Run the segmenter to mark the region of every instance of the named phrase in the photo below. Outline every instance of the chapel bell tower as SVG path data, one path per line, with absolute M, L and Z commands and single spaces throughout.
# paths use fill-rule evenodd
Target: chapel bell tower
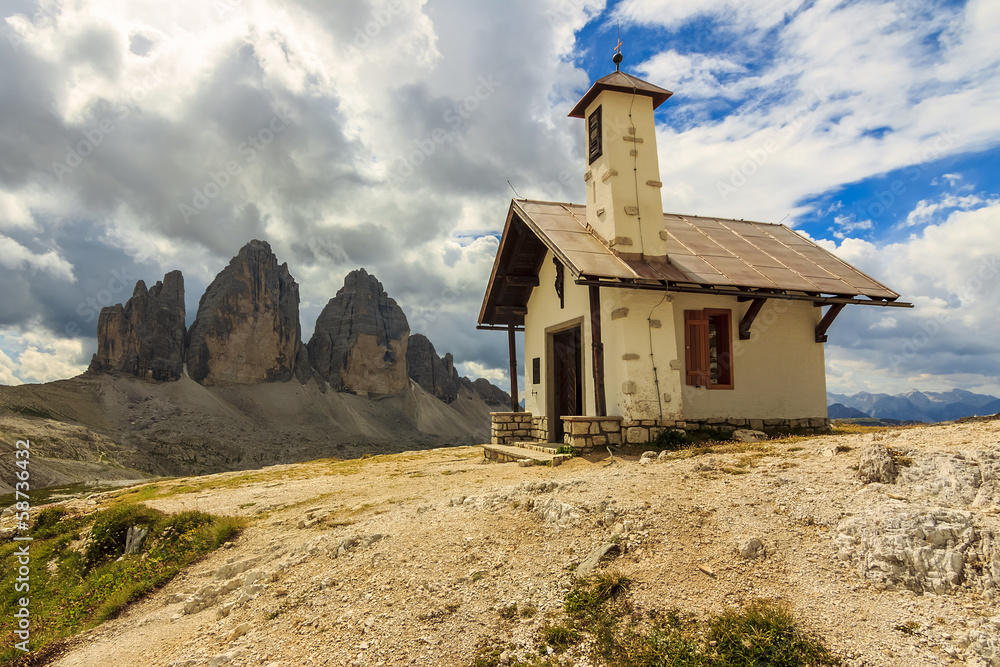
M 618 70 L 622 57 L 620 52 L 614 55 L 616 71 L 598 80 L 572 110 L 568 116 L 585 119 L 586 144 L 586 214 L 588 223 L 621 257 L 656 261 L 665 259 L 667 251 L 664 228 L 655 131 L 654 112 L 673 93 Z

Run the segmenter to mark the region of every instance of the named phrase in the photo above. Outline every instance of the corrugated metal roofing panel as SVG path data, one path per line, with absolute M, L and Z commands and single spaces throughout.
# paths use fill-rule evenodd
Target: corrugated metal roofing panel
M 668 265 L 619 258 L 586 224 L 586 207 L 582 205 L 518 200 L 517 204 L 548 243 L 567 258 L 573 271 L 600 277 L 624 279 L 642 278 L 710 285 L 731 285 L 751 288 L 788 290 L 895 299 L 898 295 L 783 225 L 664 213 L 664 227 L 667 231 Z
M 634 279 L 639 277 L 633 272 L 618 258 L 609 252 L 605 253 L 598 253 L 566 251 L 565 255 L 572 265 L 583 275 L 596 276 L 621 279 Z
M 742 260 L 736 257 L 705 257 L 706 261 L 727 277 L 727 284 L 765 289 L 775 289 L 779 286 Z

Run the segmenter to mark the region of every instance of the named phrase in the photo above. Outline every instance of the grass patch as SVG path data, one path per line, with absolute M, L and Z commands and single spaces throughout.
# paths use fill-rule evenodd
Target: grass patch
M 11 619 L 24 592 L 15 591 L 19 565 L 15 549 L 29 543 L 31 635 L 29 645 L 32 657 L 53 650 L 60 640 L 88 629 L 117 616 L 130 604 L 162 586 L 190 563 L 217 548 L 237 534 L 247 524 L 245 519 L 212 515 L 194 511 L 168 515 L 142 505 L 125 503 L 85 516 L 73 516 L 60 507 L 47 508 L 38 514 L 31 531 L 32 543 L 8 541 L 0 545 L 0 558 L 5 574 L 0 582 L 0 614 Z M 18 640 L 9 626 L 0 633 L 0 665 L 24 663 L 25 654 L 13 647 Z M 124 556 L 126 535 L 131 526 L 142 526 L 149 530 L 137 554 Z
M 564 615 L 543 625 L 538 634 L 538 655 L 519 655 L 514 646 L 494 640 L 484 640 L 470 663 L 470 667 L 499 667 L 502 651 L 507 650 L 507 664 L 515 667 L 562 664 L 559 655 L 574 650 L 574 660 L 585 654 L 593 663 L 616 667 L 736 667 L 764 666 L 787 667 L 815 667 L 842 664 L 819 640 L 804 632 L 785 606 L 770 600 L 754 600 L 739 609 L 731 609 L 702 620 L 675 609 L 664 613 L 653 610 L 642 616 L 634 610 L 629 599 L 634 582 L 621 572 L 606 572 L 577 582 L 565 598 Z

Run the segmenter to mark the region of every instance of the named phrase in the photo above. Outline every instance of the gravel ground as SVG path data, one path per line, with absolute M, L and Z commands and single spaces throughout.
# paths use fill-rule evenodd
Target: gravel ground
M 785 601 L 807 629 L 820 637 L 850 665 L 1000 664 L 996 651 L 1000 612 L 994 595 L 1000 557 L 995 536 L 1000 535 L 1000 489 L 995 495 L 1000 420 L 905 429 L 888 433 L 792 439 L 746 446 L 725 446 L 712 453 L 681 452 L 641 462 L 639 457 L 573 458 L 557 468 L 487 463 L 478 447 L 449 448 L 341 462 L 275 466 L 253 473 L 224 474 L 158 483 L 158 489 L 179 491 L 147 502 L 166 512 L 190 509 L 254 517 L 250 527 L 232 544 L 194 565 L 125 615 L 74 639 L 53 664 L 68 667 L 247 665 L 467 665 L 482 638 L 497 638 L 532 651 L 536 632 L 548 617 L 558 614 L 576 568 L 594 548 L 613 540 L 624 546 L 623 553 L 600 566 L 618 568 L 636 581 L 631 595 L 639 610 L 680 608 L 704 616 L 758 597 Z M 845 548 L 845 522 L 863 521 L 877 534 L 898 512 L 943 507 L 968 514 L 974 546 L 938 545 L 950 557 L 957 550 L 978 549 L 999 559 L 965 565 L 964 573 L 941 594 L 905 588 L 879 569 L 885 558 L 904 569 L 906 557 Z M 873 444 L 889 444 L 903 471 L 896 484 L 865 484 L 855 478 L 860 454 Z M 72 502 L 79 508 L 96 509 L 106 497 Z M 956 473 L 956 461 L 975 466 L 975 476 Z M 765 553 L 741 557 L 740 546 L 753 552 L 756 538 Z M 570 655 L 567 664 L 591 665 L 586 656 Z M 956 485 L 979 485 L 968 494 Z M 502 613 L 516 603 L 519 614 Z

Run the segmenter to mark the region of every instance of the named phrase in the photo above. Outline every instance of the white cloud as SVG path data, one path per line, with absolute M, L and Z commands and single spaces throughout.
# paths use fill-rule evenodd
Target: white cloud
M 936 5 L 922 1 L 863 3 L 818 2 L 798 11 L 787 25 L 777 27 L 769 42 L 775 53 L 762 67 L 730 74 L 722 85 L 712 80 L 715 72 L 692 56 L 676 57 L 673 50 L 663 51 L 637 67 L 660 76 L 653 81 L 674 90 L 676 99 L 687 94 L 686 82 L 696 97 L 712 92 L 721 97 L 734 90 L 743 95 L 741 107 L 719 119 L 675 117 L 669 100 L 664 106 L 668 121 L 656 130 L 666 210 L 772 221 L 805 212 L 797 204 L 819 193 L 910 166 L 918 176 L 925 163 L 1000 143 L 1000 80 L 989 72 L 1000 64 L 998 49 L 985 49 L 979 62 L 970 63 L 969 45 L 985 41 L 984 30 L 1000 31 L 1000 19 L 977 3 L 966 10 L 985 24 L 969 28 L 967 15 L 957 22 L 968 29 L 951 30 L 952 13 L 934 11 Z M 722 11 L 729 3 L 715 2 L 708 4 L 662 2 L 646 6 L 626 2 L 622 8 L 654 21 L 652 7 L 664 9 L 663 24 L 680 21 L 705 11 Z M 761 21 L 734 13 L 732 26 L 742 40 L 752 40 Z M 935 48 L 935 36 L 944 29 L 951 37 Z
M 917 387 L 925 389 L 978 386 L 1000 396 L 1000 340 L 992 334 L 1000 304 L 1000 240 L 995 231 L 1000 209 L 1000 202 L 988 202 L 976 210 L 954 210 L 944 222 L 926 226 L 905 240 L 880 247 L 866 240 L 847 238 L 838 245 L 829 241 L 818 242 L 845 260 L 901 293 L 902 300 L 914 303 L 913 310 L 893 309 L 890 314 L 877 307 L 849 307 L 833 326 L 827 352 L 830 391 L 873 389 L 892 392 Z
M 41 253 L 35 253 L 13 239 L 0 234 L 0 265 L 13 269 L 24 269 L 45 271 L 55 277 L 72 283 L 76 281 L 73 270 L 73 266 L 61 256 L 57 250 L 51 250 Z
M 904 226 L 914 226 L 933 221 L 939 212 L 949 210 L 960 210 L 965 211 L 979 208 L 985 205 L 997 203 L 997 200 L 991 200 L 975 194 L 971 195 L 959 196 L 952 194 L 945 194 L 938 201 L 926 200 L 920 200 L 914 209 L 907 216 Z
M 473 362 L 467 362 L 462 364 L 456 364 L 459 370 L 460 375 L 467 377 L 473 380 L 480 378 L 484 378 L 501 388 L 509 392 L 510 386 L 509 371 L 505 373 L 502 369 L 488 368 L 480 364 Z M 518 377 L 519 382 L 523 379 Z
M 80 340 L 63 338 L 52 335 L 36 324 L 23 329 L 8 327 L 0 330 L 0 349 L 13 352 L 13 358 L 0 350 L 0 381 L 4 384 L 39 383 L 48 382 L 77 375 L 86 370 L 86 365 L 83 361 L 83 346 Z
M 24 383 L 14 374 L 20 371 L 18 364 L 13 360 L 2 350 L 0 350 L 0 384 L 11 386 L 23 384 Z
M 632 20 L 640 23 L 660 25 L 671 27 L 679 25 L 701 16 L 712 16 L 724 23 L 741 24 L 749 24 L 755 28 L 768 28 L 782 21 L 804 4 L 804 0 L 777 0 L 766 2 L 747 2 L 743 0 L 701 0 L 694 2 L 687 0 L 625 0 L 616 9 L 617 16 L 626 20 Z
M 853 215 L 845 216 L 839 215 L 834 217 L 835 227 L 830 230 L 833 235 L 839 239 L 843 239 L 858 231 L 869 230 L 873 229 L 873 222 L 869 219 L 857 220 Z
M 671 81 L 670 85 L 678 90 L 682 90 L 686 98 L 719 98 L 738 99 L 750 89 L 760 84 L 759 78 L 750 76 L 732 77 L 732 75 L 746 74 L 747 67 L 726 58 L 702 54 L 685 55 L 673 50 L 659 53 L 641 65 L 641 73 L 650 81 Z M 728 82 L 721 82 L 719 78 L 726 78 Z

